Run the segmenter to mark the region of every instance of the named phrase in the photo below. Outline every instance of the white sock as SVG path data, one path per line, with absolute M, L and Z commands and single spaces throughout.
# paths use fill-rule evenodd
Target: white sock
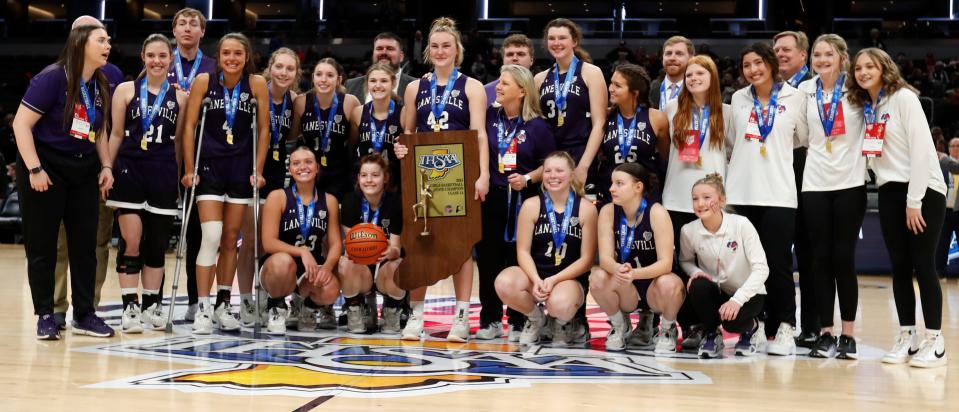
M 412 313 L 412 314 L 422 316 L 424 312 L 424 301 L 412 301 L 410 302 Z
M 624 316 L 622 312 L 616 312 L 616 313 L 612 315 L 608 315 L 608 318 L 610 322 L 611 322 L 613 326 L 619 328 L 625 325 L 625 320 Z
M 121 295 L 129 295 L 131 294 L 136 295 L 138 291 L 139 290 L 136 287 L 132 288 L 121 288 Z
M 206 308 L 210 305 L 210 301 L 209 296 L 199 296 L 198 299 L 199 308 L 202 310 Z
M 143 292 L 144 295 L 158 295 L 159 293 L 159 289 L 144 289 Z
M 241 293 L 241 302 L 242 302 L 248 305 L 252 305 L 253 304 L 252 293 Z
M 941 334 L 941 330 L 937 330 L 927 329 L 926 332 L 928 337 L 931 338 L 936 338 Z
M 389 295 L 389 297 L 395 300 L 402 300 L 406 297 L 406 293 L 404 290 L 403 293 L 397 296 Z
M 668 320 L 664 318 L 661 318 L 661 328 L 665 330 L 670 329 L 673 325 L 675 321 L 676 320 Z
M 539 320 L 543 315 L 543 313 L 541 309 L 536 305 L 534 305 L 533 309 L 529 312 L 525 314 L 528 319 L 533 320 Z
M 907 331 L 911 334 L 915 334 L 916 332 L 916 328 L 913 324 L 912 326 L 901 326 L 900 329 L 902 331 Z
M 232 289 L 232 285 L 217 285 L 217 291 L 224 291 L 222 290 L 231 291 Z

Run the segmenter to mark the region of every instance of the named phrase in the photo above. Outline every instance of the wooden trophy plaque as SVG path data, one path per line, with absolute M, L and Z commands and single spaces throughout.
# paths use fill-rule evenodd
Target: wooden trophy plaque
M 404 228 L 401 236 L 402 244 L 406 254 L 400 266 L 396 281 L 398 286 L 406 290 L 431 285 L 459 271 L 463 263 L 470 257 L 473 246 L 482 237 L 480 201 L 474 199 L 475 183 L 479 176 L 479 163 L 477 134 L 475 130 L 420 133 L 401 136 L 400 140 L 409 148 L 409 154 L 401 160 L 402 191 Z

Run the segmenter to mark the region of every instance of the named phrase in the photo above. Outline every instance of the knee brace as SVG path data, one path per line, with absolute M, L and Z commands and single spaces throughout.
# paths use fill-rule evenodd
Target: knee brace
M 212 266 L 216 264 L 217 253 L 221 238 L 223 225 L 222 221 L 208 221 L 200 224 L 202 234 L 199 252 L 197 256 L 197 265 L 202 266 Z
M 143 267 L 143 259 L 139 256 L 128 256 L 120 255 L 117 257 L 118 265 L 118 273 L 122 274 L 131 275 L 135 275 L 140 273 Z

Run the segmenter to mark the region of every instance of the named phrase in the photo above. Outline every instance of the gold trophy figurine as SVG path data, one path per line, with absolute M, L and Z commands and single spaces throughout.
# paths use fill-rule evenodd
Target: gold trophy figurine
M 414 222 L 418 221 L 417 209 L 422 208 L 424 216 L 424 225 L 423 230 L 420 234 L 420 236 L 429 236 L 430 234 L 428 227 L 428 217 L 429 201 L 432 197 L 432 192 L 430 186 L 427 182 L 429 171 L 424 169 L 420 169 L 422 188 L 420 191 L 421 201 L 413 205 L 412 204 L 414 218 Z

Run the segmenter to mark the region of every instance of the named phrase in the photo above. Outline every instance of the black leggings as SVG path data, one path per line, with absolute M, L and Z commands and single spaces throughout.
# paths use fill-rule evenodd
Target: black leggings
M 499 273 L 507 267 L 517 265 L 516 254 L 516 243 L 504 241 L 504 231 L 507 226 L 507 189 L 503 187 L 491 187 L 486 199 L 481 206 L 483 223 L 482 228 L 482 240 L 475 245 L 477 259 L 476 259 L 479 275 L 479 296 L 481 304 L 480 323 L 484 326 L 501 321 L 503 316 L 503 303 L 495 289 L 495 280 Z M 511 325 L 523 325 L 526 317 L 509 307 L 507 313 Z M 515 207 L 517 202 L 522 202 L 516 192 L 512 192 L 513 202 L 511 206 Z M 523 194 L 523 199 L 536 195 L 534 191 L 527 189 Z M 513 230 L 515 226 L 515 217 L 509 217 L 509 229 Z
M 755 295 L 741 307 L 736 319 L 729 321 L 720 321 L 719 308 L 732 297 L 723 292 L 715 282 L 702 278 L 696 278 L 691 284 L 687 301 L 690 301 L 707 332 L 715 331 L 721 323 L 724 330 L 733 333 L 742 333 L 750 331 L 754 325 L 754 321 L 763 310 L 765 295 L 759 294 Z
M 119 215 L 134 214 L 139 215 L 141 222 L 141 236 L 139 250 L 139 255 L 146 266 L 157 268 L 163 268 L 165 261 L 165 253 L 169 244 L 170 233 L 173 223 L 173 216 L 162 215 L 140 210 L 120 209 Z M 125 247 L 118 253 L 123 256 L 127 256 Z
M 794 235 L 795 209 L 791 208 L 759 206 L 734 206 L 735 211 L 748 219 L 757 230 L 764 250 L 769 268 L 769 274 L 765 284 L 768 296 L 765 305 L 767 329 L 765 333 L 775 335 L 780 323 L 784 322 L 796 326 L 795 283 L 793 279 L 792 262 L 792 249 Z
M 858 285 L 855 270 L 855 250 L 865 213 L 866 203 L 866 190 L 864 185 L 852 188 L 830 191 L 803 192 L 804 209 L 812 254 L 812 271 L 815 275 L 815 284 L 814 295 L 821 327 L 833 327 L 835 297 L 838 292 L 841 321 L 855 321 L 858 302 Z M 804 300 L 806 292 L 801 289 Z
M 18 156 L 16 164 L 16 183 L 21 205 L 24 244 L 27 260 L 27 270 L 35 314 L 42 316 L 54 312 L 54 273 L 56 261 L 57 240 L 61 221 L 66 229 L 74 319 L 82 319 L 86 314 L 94 312 L 94 299 L 96 260 L 95 252 L 99 209 L 98 176 L 100 164 L 96 153 L 78 155 L 58 152 L 38 142 L 36 148 L 40 162 L 53 184 L 45 191 L 37 192 L 30 186 L 29 173 L 22 159 Z
M 687 284 L 689 277 L 682 269 L 678 262 L 678 258 L 680 253 L 680 236 L 682 227 L 687 224 L 696 220 L 698 218 L 692 213 L 680 212 L 668 210 L 673 228 L 674 236 L 674 254 L 673 271 L 682 281 L 684 285 Z M 687 327 L 701 323 L 689 299 L 685 299 L 677 315 L 677 320 L 680 325 Z
M 921 213 L 926 224 L 925 230 L 918 235 L 913 234 L 906 226 L 906 195 L 908 187 L 907 183 L 889 182 L 879 188 L 879 209 L 880 225 L 892 266 L 893 274 L 893 290 L 900 326 L 915 326 L 915 294 L 913 286 L 913 273 L 918 284 L 921 297 L 921 303 L 926 329 L 941 330 L 942 306 L 942 296 L 941 287 L 935 270 L 934 255 L 945 211 L 945 196 L 928 188 L 922 201 Z
M 804 170 L 806 162 L 807 150 L 804 146 L 793 150 L 793 164 L 796 187 L 798 191 L 794 240 L 794 251 L 799 280 L 800 300 L 800 324 L 803 331 L 820 330 L 820 321 L 815 297 L 816 283 L 813 262 L 814 246 L 809 244 L 810 239 L 810 230 L 807 230 L 809 221 L 805 212 L 805 200 L 801 192 Z

